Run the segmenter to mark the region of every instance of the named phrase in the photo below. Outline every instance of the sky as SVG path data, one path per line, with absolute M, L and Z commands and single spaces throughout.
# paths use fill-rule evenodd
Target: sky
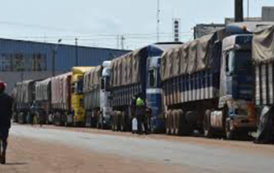
M 0 38 L 20 39 L 55 43 L 61 38 L 63 44 L 75 44 L 75 38 L 78 38 L 78 45 L 114 48 L 121 48 L 121 35 L 125 38 L 123 42 L 125 49 L 135 49 L 157 41 L 156 26 L 157 0 L 7 0 L 0 0 L 1 9 L 0 12 Z M 224 23 L 224 17 L 234 17 L 234 0 L 160 0 L 160 41 L 172 41 L 172 22 L 174 18 L 179 18 L 181 22 L 180 37 L 182 41 L 187 41 L 193 39 L 193 28 L 196 24 L 203 23 Z M 250 6 L 249 11 L 250 17 L 261 17 L 261 6 L 274 6 L 274 0 L 249 0 Z M 247 13 L 246 6 L 247 0 L 244 0 L 245 4 L 245 17 Z

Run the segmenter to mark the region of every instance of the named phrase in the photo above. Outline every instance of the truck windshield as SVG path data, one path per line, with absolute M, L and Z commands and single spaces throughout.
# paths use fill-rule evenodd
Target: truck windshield
M 155 88 L 157 86 L 156 79 L 156 70 L 155 69 L 151 69 L 150 71 L 149 69 L 149 87 L 151 88 Z
M 83 92 L 83 79 L 80 79 L 76 84 L 76 94 L 82 94 Z
M 235 52 L 234 61 L 235 65 L 234 63 L 234 72 L 238 74 L 244 74 L 251 73 L 252 71 L 252 66 L 251 55 L 251 51 L 249 50 L 240 50 Z

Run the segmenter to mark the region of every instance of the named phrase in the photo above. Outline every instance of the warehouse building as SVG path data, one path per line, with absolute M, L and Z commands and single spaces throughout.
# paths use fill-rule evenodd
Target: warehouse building
M 0 39 L 0 80 L 5 81 L 8 85 L 7 91 L 10 92 L 14 86 L 16 82 L 24 80 L 33 79 L 42 79 L 51 76 L 53 73 L 58 74 L 66 72 L 70 70 L 74 66 L 95 66 L 100 64 L 106 60 L 110 60 L 128 52 L 127 50 L 123 50 L 104 48 L 89 47 L 58 44 L 45 43 L 28 41 L 5 39 Z

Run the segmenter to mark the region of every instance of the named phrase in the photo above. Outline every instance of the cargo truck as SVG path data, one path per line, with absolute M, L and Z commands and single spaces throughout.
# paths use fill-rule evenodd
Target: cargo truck
M 35 83 L 35 101 L 38 106 L 38 110 L 36 111 L 36 115 L 39 117 L 44 117 L 42 121 L 44 123 L 52 123 L 52 117 L 48 117 L 51 113 L 51 78 L 49 78 L 42 81 L 40 81 Z
M 157 44 L 153 44 L 131 52 L 116 59 L 111 62 L 111 80 L 110 85 L 111 99 L 111 105 L 113 112 L 111 116 L 111 120 L 112 130 L 120 130 L 122 131 L 131 129 L 131 121 L 134 111 L 131 105 L 132 98 L 138 94 L 145 98 L 146 104 L 151 113 L 150 118 L 147 120 L 150 121 L 151 130 L 156 131 L 165 125 L 161 118 L 162 114 L 161 103 L 161 87 L 160 82 L 156 82 L 156 78 L 160 78 L 159 73 L 160 58 L 163 51 L 179 43 L 159 43 Z
M 31 106 L 32 106 L 35 99 L 35 80 L 26 80 L 22 82 L 18 82 L 16 85 L 16 100 L 15 98 L 16 106 L 16 110 L 19 124 L 20 123 L 32 123 L 33 120 L 31 114 Z
M 110 117 L 112 109 L 111 110 L 110 103 L 110 93 L 109 89 L 110 75 L 110 65 L 111 61 L 104 61 L 103 64 L 93 68 L 84 74 L 84 85 L 83 89 L 84 93 L 84 107 L 86 110 L 86 126 L 90 127 L 105 128 L 109 128 L 110 126 Z
M 247 136 L 248 132 L 256 130 L 257 122 L 253 97 L 253 79 L 254 75 L 251 60 L 251 47 L 252 35 L 244 28 L 231 25 L 225 28 L 211 34 L 187 43 L 175 48 L 170 49 L 163 54 L 161 64 L 161 76 L 163 92 L 163 108 L 165 113 L 166 129 L 166 134 L 183 135 L 187 135 L 192 134 L 194 130 L 205 133 L 203 134 L 208 137 L 217 136 L 225 136 L 231 139 L 242 135 Z
M 273 93 L 274 95 L 274 84 L 273 86 L 274 77 L 274 26 L 270 26 L 258 31 L 254 33 L 252 48 L 252 56 L 255 69 L 255 101 L 258 115 L 261 115 L 260 120 L 260 127 L 258 130 L 258 135 L 257 140 L 264 143 L 273 142 L 274 140 L 274 118 L 273 114 L 274 98 Z
M 72 114 L 71 105 L 71 79 L 72 73 L 70 72 L 68 73 L 62 74 L 51 78 L 51 113 L 53 116 L 53 123 L 56 125 L 66 125 L 67 123 L 67 117 Z
M 73 124 L 75 126 L 83 126 L 85 125 L 86 115 L 85 117 L 86 114 L 84 106 L 83 89 L 83 83 L 84 73 L 90 70 L 93 67 L 73 67 L 72 69 L 71 88 L 71 104 L 72 114 L 68 114 L 66 123 L 69 125 Z

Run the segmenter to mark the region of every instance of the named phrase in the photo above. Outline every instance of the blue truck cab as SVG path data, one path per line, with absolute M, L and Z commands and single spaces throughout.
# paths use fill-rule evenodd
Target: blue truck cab
M 161 57 L 164 51 L 181 43 L 157 43 L 159 44 L 152 45 L 147 48 L 148 52 L 147 64 L 146 73 L 147 74 L 146 81 L 146 99 L 147 107 L 150 109 L 151 113 L 150 124 L 152 133 L 153 132 L 158 132 L 162 131 L 165 127 L 165 123 L 163 118 L 162 105 L 162 90 L 160 73 L 161 61 Z
M 253 89 L 254 78 L 251 52 L 252 38 L 252 34 L 240 34 L 238 35 L 234 35 L 227 37 L 223 40 L 222 49 L 221 77 L 220 80 L 220 89 L 219 108 L 222 108 L 225 118 L 225 130 L 227 138 L 233 138 L 236 133 L 243 132 L 245 133 L 256 129 L 257 121 L 256 116 L 255 105 L 253 99 Z

